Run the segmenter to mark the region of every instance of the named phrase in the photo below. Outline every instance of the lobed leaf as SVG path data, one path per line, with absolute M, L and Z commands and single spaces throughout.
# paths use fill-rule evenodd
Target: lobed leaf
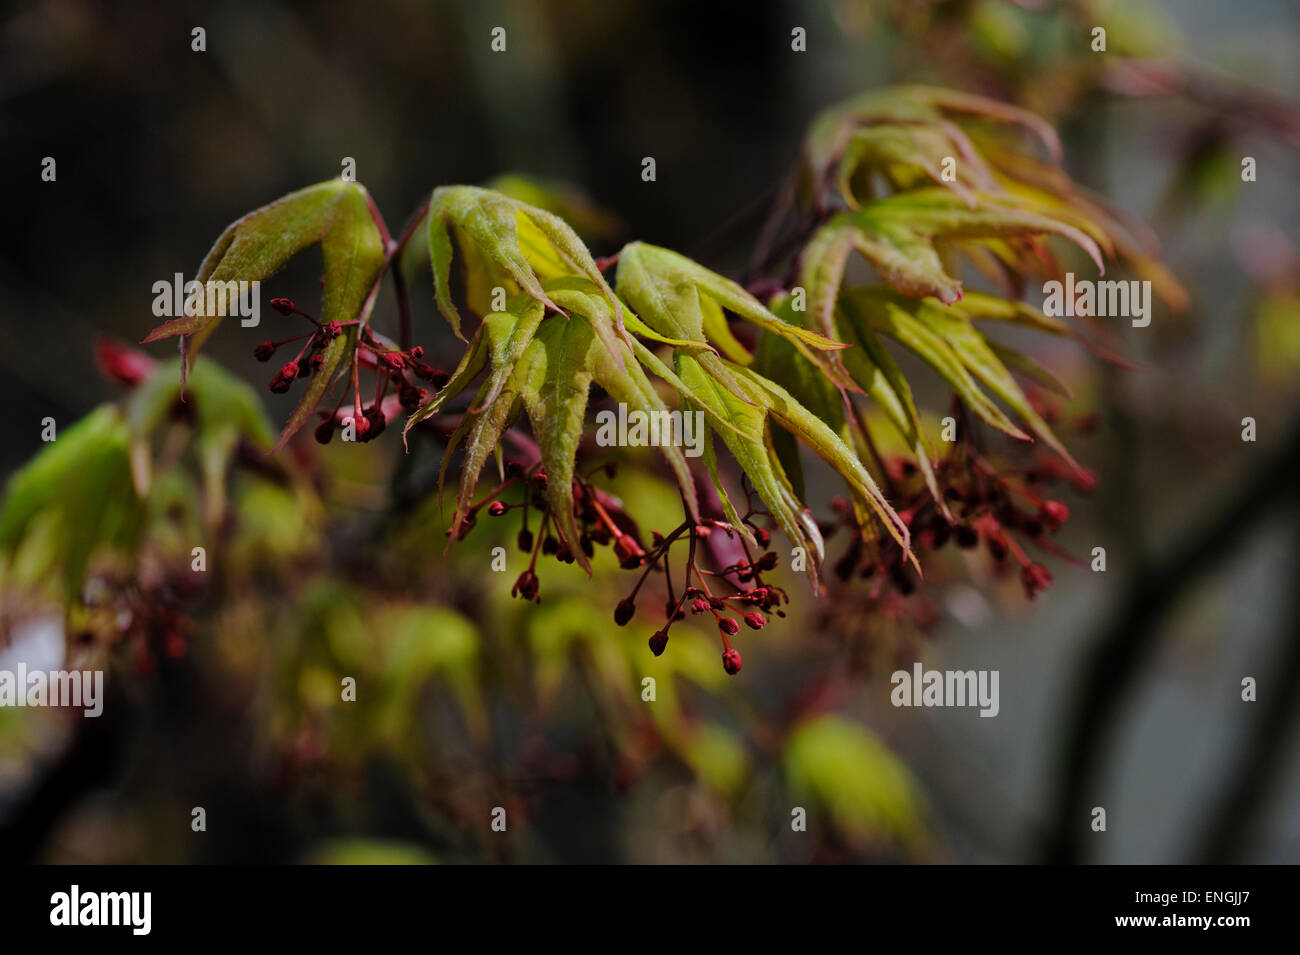
M 1037 435 L 1076 471 L 1079 467 L 1042 418 L 1034 410 L 999 355 L 1005 355 L 1033 377 L 1051 376 L 1017 353 L 991 345 L 975 327 L 962 305 L 946 306 L 933 300 L 912 300 L 880 288 L 858 288 L 843 297 L 843 315 L 848 326 L 856 330 L 864 328 L 889 334 L 933 367 L 973 411 L 986 422 L 1021 440 L 1029 440 L 1029 436 L 1013 424 L 980 386 L 981 384 L 1011 408 Z M 984 303 L 977 303 L 974 310 L 981 311 Z
M 387 252 L 362 185 L 336 178 L 290 194 L 239 219 L 227 227 L 202 262 L 196 277 L 198 282 L 261 281 L 271 277 L 300 252 L 319 242 L 323 258 L 322 322 L 362 319 L 362 308 L 383 271 Z M 193 336 L 191 352 L 196 351 L 220 324 L 221 315 L 206 315 L 202 309 L 196 314 L 176 317 L 155 328 L 143 341 L 150 342 L 178 335 Z
M 428 248 L 434 276 L 436 302 L 457 335 L 462 337 L 460 312 L 452 296 L 451 269 L 457 250 L 453 235 L 461 237 L 460 254 L 467 267 L 478 267 L 513 283 L 513 290 L 526 294 L 548 308 L 560 310 L 543 289 L 544 280 L 570 274 L 591 280 L 607 297 L 614 310 L 616 326 L 622 334 L 620 305 L 591 255 L 574 230 L 558 216 L 493 190 L 467 186 L 453 186 L 436 188 L 431 198 L 428 221 Z M 606 339 L 606 347 L 612 347 L 612 339 Z

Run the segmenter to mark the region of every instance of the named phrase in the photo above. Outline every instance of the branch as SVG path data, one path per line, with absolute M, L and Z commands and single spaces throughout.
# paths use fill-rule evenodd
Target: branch
M 1226 556 L 1279 497 L 1289 491 L 1300 464 L 1300 420 L 1296 418 L 1279 447 L 1224 500 L 1217 513 L 1186 534 L 1181 543 L 1161 559 L 1144 565 L 1132 580 L 1116 612 L 1093 645 L 1066 719 L 1065 740 L 1057 773 L 1055 806 L 1044 850 L 1045 861 L 1059 864 L 1078 861 L 1082 854 L 1082 835 L 1086 832 L 1089 788 L 1096 777 L 1122 704 L 1159 643 L 1162 619 L 1187 587 Z
M 1285 764 L 1285 742 L 1300 704 L 1300 698 L 1295 691 L 1300 682 L 1300 637 L 1295 630 L 1300 614 L 1300 591 L 1292 589 L 1288 611 L 1283 613 L 1280 631 L 1280 659 L 1268 670 L 1267 695 L 1236 769 L 1222 774 L 1229 783 L 1207 817 L 1210 821 L 1197 856 L 1203 863 L 1224 864 L 1240 861 L 1240 850 L 1247 842 L 1259 811 L 1264 808 Z M 1300 577 L 1300 540 L 1299 536 L 1292 544 L 1290 566 L 1280 579 L 1293 581 Z

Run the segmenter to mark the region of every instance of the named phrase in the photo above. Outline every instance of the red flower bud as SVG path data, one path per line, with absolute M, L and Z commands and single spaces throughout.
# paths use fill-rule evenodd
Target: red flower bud
M 616 539 L 614 545 L 615 554 L 623 569 L 633 569 L 639 566 L 644 555 L 644 551 L 636 541 L 628 535 L 623 534 Z
M 527 600 L 539 601 L 539 582 L 536 574 L 531 570 L 525 570 L 516 581 L 511 591 L 512 596 L 520 596 Z
M 1057 500 L 1044 500 L 1040 509 L 1040 518 L 1047 527 L 1054 531 L 1069 519 L 1069 508 L 1063 503 Z
M 1027 597 L 1033 599 L 1036 593 L 1046 588 L 1052 582 L 1052 576 L 1046 567 L 1038 563 L 1031 563 L 1022 568 L 1021 578 Z
M 661 630 L 654 633 L 649 640 L 649 646 L 655 656 L 659 656 L 663 653 L 668 641 L 668 634 L 665 630 Z
M 253 353 L 255 358 L 260 362 L 267 362 L 275 354 L 276 346 L 273 341 L 268 340 L 261 343 L 256 346 Z
M 409 353 L 413 359 L 418 359 L 423 357 L 424 353 L 424 349 L 420 346 L 417 345 L 412 348 Z
M 298 377 L 299 367 L 296 361 L 291 361 L 286 363 L 272 380 L 270 384 L 270 392 L 280 394 L 288 391 L 294 379 Z
M 614 620 L 618 626 L 625 626 L 632 618 L 635 612 L 635 603 L 629 598 L 625 598 L 619 602 L 615 609 Z
M 1096 489 L 1098 482 L 1097 476 L 1091 471 L 1085 470 L 1080 473 L 1073 475 L 1070 479 L 1072 484 L 1083 493 L 1091 493 Z
M 775 551 L 768 551 L 761 556 L 755 563 L 755 567 L 761 571 L 766 571 L 774 569 L 777 565 L 779 558 Z
M 488 508 L 488 512 L 490 516 L 497 517 L 507 514 L 508 508 L 504 502 L 498 500 L 491 502 Z
M 734 619 L 727 617 L 723 617 L 718 620 L 718 626 L 721 632 L 729 636 L 733 636 L 739 632 L 739 625 Z
M 405 366 L 405 360 L 398 352 L 386 352 L 381 357 L 384 364 L 391 369 L 396 370 L 402 370 Z
M 387 422 L 382 410 L 377 406 L 372 405 L 371 407 L 365 410 L 364 414 L 370 425 L 366 435 L 366 440 L 371 440 L 377 437 L 385 430 Z
M 730 675 L 734 675 L 741 670 L 743 663 L 740 653 L 735 648 L 728 648 L 722 655 L 724 670 Z
M 270 302 L 272 308 L 281 314 L 285 316 L 291 315 L 296 309 L 295 303 L 290 299 L 286 298 L 273 298 Z
M 533 546 L 534 540 L 532 532 L 525 528 L 520 530 L 517 536 L 517 545 L 520 551 L 527 553 L 531 551 Z
M 706 612 L 711 608 L 708 602 L 701 598 L 697 598 L 692 602 L 691 612 L 697 616 Z
M 323 445 L 329 443 L 334 435 L 335 427 L 335 420 L 331 417 L 322 422 L 316 429 L 314 436 L 316 441 Z
M 98 340 L 94 347 L 96 364 L 101 372 L 109 379 L 128 387 L 139 385 L 152 371 L 157 363 L 149 356 L 109 340 Z
M 415 411 L 427 400 L 428 393 L 426 389 L 412 387 L 403 382 L 399 390 L 399 400 L 403 408 L 408 412 Z
M 438 369 L 427 363 L 420 361 L 414 361 L 413 366 L 415 374 L 422 379 L 428 381 L 437 389 L 443 388 L 450 379 L 450 375 L 444 371 Z
M 762 629 L 767 623 L 766 618 L 760 613 L 756 611 L 752 611 L 744 615 L 744 621 L 751 629 L 758 630 Z

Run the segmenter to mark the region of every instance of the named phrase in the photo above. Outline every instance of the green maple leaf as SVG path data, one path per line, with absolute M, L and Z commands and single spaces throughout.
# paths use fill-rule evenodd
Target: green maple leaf
M 1147 228 L 1086 194 L 1060 169 L 1061 143 L 1047 121 L 1015 106 L 969 94 L 932 87 L 906 86 L 869 92 L 824 111 L 814 121 L 806 138 L 801 170 L 807 199 L 820 210 L 829 205 L 822 187 L 833 178 L 843 201 L 853 210 L 868 204 L 874 177 L 880 176 L 896 194 L 911 192 L 929 184 L 951 191 L 968 209 L 1008 207 L 1048 218 L 1088 236 L 1101 250 L 1130 264 L 1177 311 L 1186 306 L 1187 294 L 1156 258 L 1157 242 Z M 1045 265 L 1042 247 L 986 237 L 980 244 L 964 243 L 962 249 L 982 271 L 1004 284 L 1010 275 L 1039 274 Z M 928 293 L 944 299 L 960 289 L 939 279 L 934 261 L 922 247 L 910 249 L 904 241 L 902 262 L 915 253 L 935 283 Z M 1027 152 L 1020 131 L 1031 130 L 1049 151 L 1049 162 Z M 822 236 L 822 245 L 842 260 L 845 239 Z M 901 283 L 916 279 L 900 269 Z
M 198 461 L 204 496 L 204 514 L 209 528 L 216 530 L 225 514 L 227 477 L 240 442 L 246 440 L 251 447 L 266 451 L 272 447 L 275 437 L 255 391 L 216 364 L 201 358 L 196 360 L 190 375 L 186 394 L 194 409 L 194 451 Z M 181 397 L 182 391 L 178 373 L 179 359 L 159 366 L 126 400 L 125 411 L 131 450 L 132 475 L 137 491 L 142 498 L 149 493 L 152 475 L 152 451 L 149 443 L 169 418 Z
M 860 197 L 868 190 L 872 171 L 881 173 L 897 193 L 916 188 L 928 180 L 938 186 L 951 189 L 972 207 L 976 204 L 973 189 L 996 189 L 996 177 L 960 130 L 952 124 L 935 122 L 868 126 L 853 133 L 840 160 L 837 176 L 839 191 L 851 208 L 861 207 Z M 945 179 L 945 163 L 959 158 L 961 162 L 962 178 Z M 963 179 L 971 180 L 970 186 Z
M 583 433 L 590 388 L 593 383 L 633 411 L 656 414 L 671 410 L 655 390 L 642 364 L 674 377 L 642 343 L 616 340 L 617 357 L 606 346 L 616 318 L 603 289 L 584 278 L 570 277 L 546 282 L 544 292 L 560 313 L 546 315 L 544 305 L 527 295 L 515 296 L 505 312 L 488 313 L 447 386 L 408 419 L 405 431 L 442 409 L 451 398 L 463 392 L 486 367 L 487 375 L 453 435 L 444 459 L 444 472 L 453 451 L 463 440 L 465 451 L 454 527 L 469 508 L 479 473 L 521 411 L 528 417 L 538 443 L 556 529 L 584 568 L 591 569 L 578 544 L 572 486 L 577 449 Z M 699 520 L 698 504 L 688 466 L 680 447 L 660 446 L 693 518 Z M 634 329 L 642 327 L 633 314 L 622 312 Z
M 980 193 L 976 208 L 969 207 L 954 193 L 936 187 L 896 195 L 836 216 L 814 234 L 805 251 L 801 267 L 802 284 L 808 293 L 808 315 L 822 330 L 828 330 L 850 253 L 856 250 L 873 266 L 882 280 L 901 293 L 913 297 L 933 296 L 948 304 L 959 300 L 963 294 L 962 283 L 947 272 L 936 243 L 946 240 L 990 239 L 1055 234 L 1068 238 L 1086 251 L 1104 273 L 1100 250 L 1095 241 L 1078 227 L 1039 212 L 1022 209 L 1013 201 Z
M 291 193 L 239 219 L 226 228 L 202 262 L 196 278 L 199 282 L 262 281 L 276 274 L 291 258 L 319 242 L 324 260 L 322 322 L 356 319 L 384 267 L 386 252 L 380 231 L 371 213 L 365 188 L 357 183 L 334 179 Z M 218 326 L 223 316 L 200 312 L 171 319 L 154 329 L 143 341 L 150 342 L 179 335 L 192 336 L 192 350 L 196 350 Z
M 144 503 L 131 484 L 128 425 L 119 407 L 104 405 L 61 433 L 56 440 L 10 478 L 0 513 L 0 554 L 5 555 L 4 575 L 36 581 L 58 579 L 66 606 L 79 596 L 91 557 L 104 548 L 133 553 L 144 521 Z
M 544 292 L 564 313 L 546 316 L 541 303 L 524 294 L 514 298 L 506 312 L 488 314 L 446 387 L 408 419 L 407 430 L 437 412 L 487 370 L 470 407 L 453 434 L 444 472 L 452 450 L 464 442 L 464 459 L 454 527 L 470 507 L 477 478 L 505 432 L 522 412 L 528 417 L 539 443 L 556 528 L 584 567 L 588 566 L 576 543 L 571 482 L 591 384 L 598 384 L 614 399 L 649 414 L 670 410 L 653 387 L 649 373 L 668 383 L 678 394 L 680 411 L 700 410 L 708 417 L 793 545 L 804 547 L 815 582 L 821 554 L 820 536 L 791 487 L 773 447 L 771 423 L 806 443 L 847 479 L 857 498 L 876 514 L 906 549 L 908 532 L 847 444 L 815 414 L 780 385 L 689 340 L 680 338 L 671 367 L 634 336 L 630 345 L 620 341 L 622 361 L 617 363 L 604 346 L 600 329 L 613 329 L 613 313 L 600 287 L 580 277 L 545 282 Z M 680 448 L 665 446 L 660 449 L 672 470 L 692 518 L 698 520 L 698 506 L 689 468 Z M 704 460 L 722 497 L 728 518 L 745 536 L 750 536 L 720 480 L 710 437 L 705 445 Z M 655 334 L 628 305 L 621 310 L 630 331 L 661 343 L 675 341 Z M 789 340 L 801 342 L 822 340 L 762 310 L 764 323 L 790 331 Z M 693 332 L 679 322 L 669 330 Z
M 511 294 L 522 292 L 555 311 L 561 310 L 542 287 L 545 280 L 568 276 L 584 277 L 600 289 L 614 311 L 613 330 L 601 329 L 601 338 L 612 355 L 622 354 L 615 344 L 616 337 L 625 338 L 619 304 L 590 253 L 575 231 L 559 216 L 493 190 L 467 186 L 452 186 L 435 189 L 427 213 L 428 256 L 432 265 L 437 305 L 457 335 L 462 337 L 462 318 L 452 292 L 452 266 L 459 251 L 469 305 L 482 316 L 490 313 L 493 289 L 501 287 Z
M 292 258 L 312 245 L 320 244 L 323 258 L 321 322 L 359 320 L 363 326 L 368 320 L 387 261 L 388 250 L 362 185 L 336 178 L 295 192 L 247 215 L 228 226 L 206 256 L 196 277 L 199 282 L 262 281 L 274 275 Z M 344 359 L 356 349 L 357 326 L 349 326 L 322 351 L 323 363 L 311 379 L 274 447 L 278 451 L 306 422 L 332 382 Z M 154 329 L 143 341 L 149 342 L 180 335 L 188 337 L 192 356 L 220 324 L 221 316 L 200 312 L 171 319 Z
M 749 365 L 753 359 L 729 331 L 726 311 L 790 342 L 796 350 L 841 386 L 854 387 L 823 354 L 845 347 L 841 343 L 779 318 L 738 284 L 677 253 L 642 243 L 631 243 L 620 252 L 616 282 L 618 293 L 656 334 L 659 341 L 671 344 L 680 352 L 688 353 L 742 401 L 749 400 L 722 360 L 721 355 L 739 365 Z
M 1059 137 L 1049 123 L 1036 115 L 1013 105 L 971 94 L 936 87 L 902 86 L 868 92 L 825 110 L 814 118 L 805 141 L 803 162 L 805 176 L 814 183 L 821 183 L 862 129 L 885 125 L 900 128 L 913 127 L 939 133 L 952 144 L 952 155 L 973 159 L 977 152 L 958 121 L 972 117 L 1021 127 L 1032 131 L 1044 144 L 1055 161 L 1059 161 L 1062 152 Z M 936 141 L 923 136 L 914 139 L 910 148 L 900 141 L 877 148 L 884 150 L 871 157 L 872 148 L 863 149 L 862 158 L 871 158 L 878 166 L 909 163 L 924 169 L 926 155 L 933 157 L 932 146 Z
M 990 300 L 980 296 L 971 304 L 946 305 L 932 299 L 911 299 L 881 287 L 862 287 L 842 294 L 836 320 L 844 333 L 866 344 L 880 334 L 892 337 L 932 367 L 977 416 L 989 424 L 1020 440 L 1032 439 L 1012 421 L 993 399 L 999 399 L 1015 412 L 1028 428 L 1076 470 L 1082 471 L 1046 423 L 1035 411 L 1003 361 L 1007 358 L 1022 368 L 1038 368 L 1017 352 L 988 342 L 975 326 L 974 319 L 989 317 Z M 1007 315 L 1029 316 L 1028 305 L 996 314 L 1004 321 Z M 869 345 L 862 350 L 877 359 L 889 353 Z M 1037 318 L 1024 317 L 1024 324 L 1038 324 Z M 902 378 L 891 373 L 886 376 L 897 381 Z M 882 411 L 889 403 L 881 402 Z
M 777 426 L 807 445 L 845 479 L 857 500 L 863 502 L 910 557 L 909 530 L 885 498 L 851 447 L 820 417 L 808 409 L 785 388 L 751 369 L 728 363 L 730 378 L 740 386 L 744 395 L 736 396 L 691 355 L 679 352 L 675 357 L 677 375 L 691 390 L 691 403 L 702 408 L 715 423 L 726 425 L 715 428 L 792 546 L 803 548 L 809 559 L 806 567 L 815 587 L 820 588 L 820 564 L 823 554 L 820 533 L 795 493 L 773 440 L 773 426 Z M 729 519 L 737 528 L 743 527 L 733 501 L 718 477 L 711 441 L 706 441 L 705 458 Z

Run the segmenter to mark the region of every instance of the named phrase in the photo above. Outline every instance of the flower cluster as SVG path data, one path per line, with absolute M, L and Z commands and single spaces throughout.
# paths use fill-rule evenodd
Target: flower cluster
M 529 567 L 516 579 L 511 595 L 539 602 L 540 583 L 536 572 L 539 557 L 548 555 L 561 563 L 572 564 L 575 560 L 571 546 L 556 535 L 547 491 L 548 475 L 539 463 L 528 466 L 516 459 L 506 463 L 504 480 L 479 501 L 466 509 L 447 533 L 456 540 L 463 539 L 476 524 L 478 512 L 485 508 L 490 517 L 502 517 L 515 510 L 522 511 L 521 524 L 516 540 L 519 550 L 530 555 Z M 587 558 L 594 556 L 596 546 L 611 546 L 621 566 L 631 568 L 639 566 L 645 551 L 639 539 L 639 531 L 618 500 L 592 485 L 590 478 L 599 471 L 611 478 L 617 474 L 617 466 L 611 461 L 585 477 L 575 477 L 573 481 L 574 515 L 580 531 L 577 544 Z M 502 499 L 505 492 L 517 486 L 523 486 L 522 501 L 510 504 Z M 538 513 L 536 534 L 530 527 L 530 510 Z
M 740 632 L 740 623 L 734 614 L 751 630 L 763 630 L 768 621 L 763 611 L 785 617 L 781 604 L 789 601 L 785 590 L 763 580 L 763 574 L 777 567 L 778 554 L 767 549 L 755 559 L 743 537 L 727 522 L 709 519 L 696 523 L 688 519 L 666 536 L 656 534 L 653 545 L 643 560 L 644 570 L 631 592 L 615 609 L 615 623 L 626 626 L 636 612 L 636 598 L 652 572 L 664 574 L 666 591 L 665 624 L 649 638 L 649 647 L 656 656 L 664 653 L 672 624 L 690 614 L 698 616 L 711 613 L 719 632 L 723 649 L 722 660 L 726 673 L 735 674 L 742 668 L 742 656 L 728 641 Z M 675 594 L 670 557 L 673 546 L 684 543 L 686 549 L 680 598 Z M 754 539 L 765 548 L 770 541 L 770 531 L 751 525 Z M 709 571 L 700 565 L 702 551 L 709 551 L 718 569 Z
M 255 347 L 254 356 L 261 362 L 269 362 L 280 347 L 302 341 L 296 355 L 282 366 L 269 383 L 269 391 L 278 394 L 287 392 L 295 381 L 319 373 L 324 364 L 326 348 L 349 328 L 358 327 L 358 342 L 353 350 L 352 387 L 353 402 L 351 411 L 341 410 L 347 395 L 345 390 L 334 410 L 320 412 L 321 422 L 315 432 L 316 441 L 327 444 L 339 428 L 352 424 L 356 441 L 368 441 L 378 437 L 401 410 L 413 411 L 430 398 L 431 390 L 441 389 L 450 378 L 447 373 L 423 361 L 424 351 L 419 345 L 404 349 L 366 325 L 360 325 L 356 320 L 321 323 L 286 298 L 271 299 L 271 306 L 283 316 L 298 315 L 311 322 L 315 330 L 277 341 L 264 341 Z M 364 368 L 375 376 L 374 394 L 369 402 L 363 401 L 358 372 Z
M 1030 599 L 1050 585 L 1053 576 L 1045 566 L 1027 556 L 1025 544 L 1031 543 L 1047 553 L 1073 560 L 1051 540 L 1069 518 L 1069 508 L 1061 501 L 1044 495 L 1046 486 L 1065 480 L 1087 494 L 1096 484 L 1088 472 L 1072 471 L 1059 459 L 1046 457 L 1024 468 L 998 467 L 969 437 L 970 429 L 963 427 L 949 454 L 935 464 L 934 474 L 941 495 L 936 499 L 913 461 L 899 457 L 886 462 L 888 490 L 911 534 L 912 550 L 918 555 L 939 550 L 951 541 L 957 549 L 971 551 L 983 546 L 999 571 L 1008 565 L 1009 557 L 1019 565 L 1021 584 Z M 844 582 L 855 576 L 874 580 L 873 597 L 889 582 L 904 597 L 916 590 L 917 574 L 893 540 L 873 541 L 861 532 L 852 506 L 839 497 L 831 502 L 836 519 L 820 527 L 827 538 L 842 526 L 851 529 L 851 541 L 843 554 L 833 565 L 833 573 Z M 1092 428 L 1092 422 L 1079 421 L 1079 428 Z
M 739 634 L 741 624 L 758 631 L 769 623 L 765 613 L 785 617 L 781 605 L 788 602 L 788 594 L 762 576 L 777 567 L 778 554 L 765 549 L 755 558 L 744 537 L 725 521 L 707 519 L 697 523 L 687 519 L 666 535 L 654 532 L 649 545 L 643 544 L 639 530 L 616 497 L 592 485 L 591 480 L 599 472 L 612 479 L 618 472 L 612 461 L 573 481 L 574 515 L 580 529 L 577 545 L 589 559 L 597 546 L 610 546 L 622 569 L 641 571 L 629 594 L 617 604 L 613 614 L 616 625 L 627 626 L 637 613 L 637 601 L 652 574 L 664 575 L 664 625 L 649 638 L 649 647 L 656 656 L 664 653 L 672 624 L 688 615 L 712 614 L 721 636 L 723 668 L 732 675 L 741 669 L 742 657 L 728 639 Z M 520 551 L 530 555 L 529 564 L 513 583 L 511 596 L 540 603 L 539 559 L 546 555 L 569 565 L 576 559 L 569 545 L 557 535 L 547 491 L 548 475 L 539 465 L 528 467 L 516 460 L 507 461 L 504 480 L 458 518 L 447 535 L 462 540 L 476 524 L 480 510 L 497 519 L 517 510 L 523 513 L 516 541 Z M 680 544 L 687 550 L 679 586 L 675 586 L 670 561 L 673 547 Z M 767 548 L 771 532 L 752 523 L 760 514 L 752 512 L 744 517 L 754 541 Z M 506 491 L 522 486 L 522 499 L 515 504 L 505 501 Z M 701 566 L 706 551 L 715 570 Z M 530 515 L 536 510 L 536 532 L 530 526 Z

